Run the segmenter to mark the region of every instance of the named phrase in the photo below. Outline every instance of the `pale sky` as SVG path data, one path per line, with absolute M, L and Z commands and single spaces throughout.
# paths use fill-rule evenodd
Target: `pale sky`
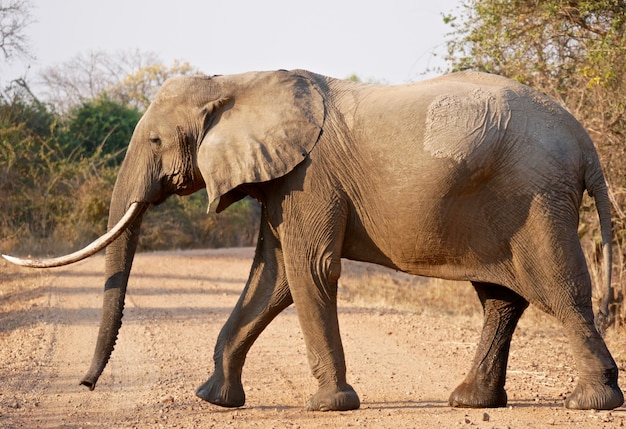
M 443 64 L 446 34 L 451 29 L 443 24 L 442 13 L 450 13 L 461 4 L 462 0 L 307 0 L 97 0 L 32 0 L 34 22 L 26 31 L 35 60 L 24 61 L 14 60 L 10 65 L 0 60 L 0 84 L 3 88 L 10 80 L 27 72 L 27 77 L 34 78 L 39 70 L 68 60 L 80 53 L 103 50 L 113 53 L 123 50 L 137 50 L 157 53 L 164 64 L 170 65 L 174 59 L 186 61 L 206 74 L 228 74 L 256 70 L 287 69 L 302 68 L 342 79 L 356 73 L 363 80 L 374 80 L 391 84 L 404 83 L 423 79 L 425 70 Z

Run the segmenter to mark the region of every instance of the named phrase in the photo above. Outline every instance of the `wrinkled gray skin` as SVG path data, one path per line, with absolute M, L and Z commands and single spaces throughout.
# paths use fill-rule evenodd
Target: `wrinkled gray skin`
M 613 409 L 624 402 L 617 384 L 618 369 L 593 323 L 590 277 L 577 235 L 578 211 L 585 189 L 596 198 L 605 244 L 610 242 L 610 212 L 604 177 L 592 142 L 579 123 L 562 108 L 531 89 L 504 78 L 476 73 L 454 74 L 416 84 L 391 87 L 356 84 L 301 71 L 278 71 L 227 76 L 174 78 L 166 82 L 136 128 L 113 192 L 108 225 L 115 225 L 131 203 L 156 204 L 175 193 L 185 195 L 206 187 L 211 200 L 219 199 L 218 212 L 248 194 L 262 202 L 263 210 L 256 254 L 245 289 L 220 334 L 214 351 L 215 372 L 196 390 L 200 398 L 225 407 L 241 407 L 246 399 L 240 378 L 246 354 L 258 336 L 277 314 L 295 302 L 313 375 L 319 380 L 319 389 L 306 404 L 308 410 L 345 410 L 359 408 L 359 398 L 346 379 L 346 368 L 337 317 L 337 286 L 343 258 L 371 262 L 413 274 L 473 282 L 484 309 L 484 326 L 474 361 L 464 381 L 450 395 L 452 407 L 500 407 L 506 405 L 505 379 L 510 340 L 520 316 L 530 302 L 561 321 L 568 336 L 580 375 L 577 386 L 564 405 L 574 409 Z M 141 217 L 106 250 L 106 281 L 103 313 L 93 365 L 81 383 L 93 388 L 111 354 L 120 328 L 125 292 L 140 230 Z

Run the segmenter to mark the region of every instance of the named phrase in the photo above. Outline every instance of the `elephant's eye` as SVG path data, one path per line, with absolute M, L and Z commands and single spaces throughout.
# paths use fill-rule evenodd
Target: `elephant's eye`
M 158 146 L 157 147 L 161 145 L 161 140 L 159 136 L 155 133 L 150 133 L 149 138 L 150 143 L 154 146 Z

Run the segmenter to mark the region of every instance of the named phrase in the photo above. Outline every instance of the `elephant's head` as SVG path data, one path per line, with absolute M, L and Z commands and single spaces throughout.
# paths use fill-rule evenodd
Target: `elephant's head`
M 11 260 L 26 266 L 45 267 L 63 265 L 90 256 L 106 246 L 106 277 L 103 310 L 97 343 L 91 367 L 81 383 L 93 389 L 113 350 L 121 323 L 126 287 L 138 240 L 142 215 L 151 204 L 159 204 L 172 194 L 188 195 L 206 186 L 210 201 L 220 198 L 218 212 L 244 196 L 249 185 L 272 180 L 288 173 L 306 157 L 319 138 L 325 117 L 323 97 L 311 79 L 297 72 L 278 71 L 252 73 L 230 76 L 172 78 L 165 83 L 135 129 L 113 191 L 108 224 L 109 232 L 92 245 L 70 256 L 47 260 Z

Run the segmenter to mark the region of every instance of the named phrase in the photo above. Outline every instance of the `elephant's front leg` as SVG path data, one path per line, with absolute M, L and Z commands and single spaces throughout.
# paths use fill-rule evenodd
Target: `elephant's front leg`
M 282 252 L 277 240 L 263 216 L 255 258 L 247 284 L 230 316 L 219 334 L 214 353 L 215 370 L 209 379 L 196 390 L 197 396 L 211 403 L 226 407 L 239 407 L 245 404 L 245 395 L 241 381 L 241 375 L 246 355 L 255 340 L 273 319 L 293 302 L 287 283 Z
M 309 363 L 312 373 L 319 383 L 319 390 L 306 402 L 306 410 L 311 411 L 340 411 L 356 409 L 360 407 L 360 400 L 353 388 L 346 382 L 346 367 L 337 314 L 337 285 L 341 269 L 340 251 L 342 239 L 343 224 L 339 222 L 333 225 L 325 226 L 317 225 L 314 231 L 306 231 L 297 235 L 288 234 L 289 239 L 283 240 L 287 274 L 290 289 L 295 305 L 306 346 Z
M 306 402 L 306 410 L 311 411 L 342 411 L 360 408 L 360 400 L 353 388 L 346 382 L 346 368 L 343 348 L 338 324 L 336 296 L 337 290 L 337 280 L 328 277 L 335 275 L 331 273 L 324 275 L 302 271 L 293 271 L 293 279 L 289 275 L 291 288 L 307 350 L 308 360 L 312 373 L 319 383 L 319 390 Z M 338 272 L 340 261 L 328 263 L 337 267 L 329 269 Z
M 496 407 L 504 407 L 507 403 L 507 395 L 505 389 L 506 370 L 511 339 L 519 319 L 529 304 L 523 297 L 504 287 L 497 285 L 473 282 L 484 310 L 484 322 L 483 329 L 472 366 L 465 379 L 454 391 L 449 398 L 449 404 L 454 407 L 469 407 L 473 408 Z

